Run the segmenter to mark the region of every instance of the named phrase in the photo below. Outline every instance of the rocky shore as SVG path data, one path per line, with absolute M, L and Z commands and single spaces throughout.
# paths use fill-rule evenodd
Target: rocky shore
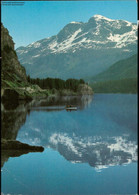
M 20 150 L 23 150 L 27 152 L 43 152 L 44 150 L 45 149 L 41 146 L 33 146 L 23 143 L 20 142 L 16 140 L 10 140 L 2 139 L 1 142 L 1 149 L 4 150 L 13 150 L 11 151 L 16 150 L 16 151 Z

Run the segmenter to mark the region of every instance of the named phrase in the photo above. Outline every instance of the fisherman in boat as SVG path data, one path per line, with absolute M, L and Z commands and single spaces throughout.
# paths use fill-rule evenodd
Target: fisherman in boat
M 68 110 L 77 110 L 77 107 L 72 105 L 67 105 L 66 108 Z
M 67 105 L 66 108 L 68 108 L 73 107 L 71 105 Z

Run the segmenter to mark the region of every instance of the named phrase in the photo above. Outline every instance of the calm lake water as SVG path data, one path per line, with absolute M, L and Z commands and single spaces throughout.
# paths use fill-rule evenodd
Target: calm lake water
M 27 104 L 23 103 L 16 105 L 2 105 L 3 110 L 2 117 L 3 126 L 2 131 L 2 137 L 8 139 L 16 139 L 22 142 L 34 145 L 40 145 L 46 147 L 43 153 L 30 153 L 14 157 L 17 154 L 2 153 L 2 172 L 1 190 L 4 194 L 49 195 L 80 195 L 131 194 L 137 194 L 137 95 L 129 94 L 96 94 L 93 96 L 73 97 L 65 97 L 58 99 L 53 98 L 48 101 L 44 101 L 32 102 Z M 64 109 L 66 104 L 72 104 L 78 107 L 78 111 L 67 111 Z

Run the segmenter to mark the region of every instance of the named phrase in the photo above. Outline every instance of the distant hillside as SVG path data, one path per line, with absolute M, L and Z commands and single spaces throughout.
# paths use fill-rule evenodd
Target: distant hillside
M 115 80 L 104 81 L 93 83 L 92 82 L 91 86 L 93 89 L 94 93 L 137 93 L 137 78 L 131 78 L 127 79 Z
M 88 78 L 88 79 L 91 83 L 94 82 L 102 81 L 115 80 L 119 80 L 129 78 L 137 78 L 137 54 L 134 55 L 126 59 L 122 60 L 119 61 L 115 63 L 109 68 L 105 71 L 91 78 Z

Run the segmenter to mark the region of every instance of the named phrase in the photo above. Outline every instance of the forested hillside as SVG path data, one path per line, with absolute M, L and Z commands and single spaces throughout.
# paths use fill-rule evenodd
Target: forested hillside
M 93 89 L 95 93 L 137 93 L 137 78 L 131 78 L 127 79 L 115 80 L 104 81 L 93 83 L 92 82 L 91 86 Z
M 91 81 L 89 82 L 101 81 L 116 80 L 130 78 L 137 78 L 137 54 L 134 55 L 126 59 L 118 61 L 105 71 L 101 73 L 96 76 L 89 79 L 87 79 Z

